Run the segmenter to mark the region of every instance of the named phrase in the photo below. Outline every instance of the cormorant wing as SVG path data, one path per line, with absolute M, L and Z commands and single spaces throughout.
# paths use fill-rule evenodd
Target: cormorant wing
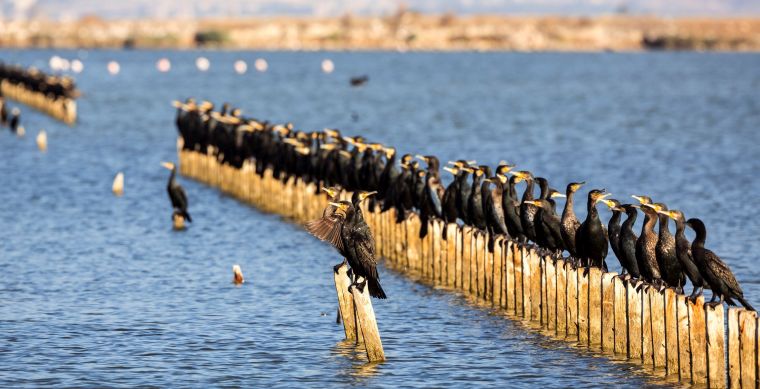
M 181 186 L 177 185 L 175 188 L 175 190 L 178 202 L 178 206 L 181 210 L 185 211 L 187 209 L 188 205 L 188 200 L 186 194 L 184 190 Z
M 743 292 L 730 268 L 715 254 L 712 251 L 705 249 L 705 263 L 708 271 L 713 273 L 715 277 L 719 279 L 732 291 L 739 295 L 743 295 Z
M 311 234 L 321 240 L 329 243 L 335 247 L 341 254 L 344 250 L 343 243 L 341 237 L 341 232 L 345 218 L 341 215 L 336 213 L 332 212 L 325 212 L 325 214 L 322 218 L 310 221 L 305 224 L 306 230 Z
M 440 198 L 437 191 L 435 187 L 429 184 L 427 187 L 428 196 L 430 197 L 434 212 L 437 217 L 440 218 L 442 217 L 442 207 Z
M 374 238 L 369 230 L 359 229 L 351 230 L 350 238 L 354 244 L 354 249 L 356 257 L 364 268 L 366 274 L 370 277 L 377 279 L 376 263 Z

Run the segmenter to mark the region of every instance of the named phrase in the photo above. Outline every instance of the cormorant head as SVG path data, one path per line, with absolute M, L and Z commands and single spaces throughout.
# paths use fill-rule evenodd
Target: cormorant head
M 13 107 L 11 111 L 11 114 L 14 116 L 19 116 L 21 112 L 20 113 L 20 109 L 17 107 Z
M 411 162 L 413 157 L 409 154 L 404 154 L 401 159 L 401 163 L 403 164 L 407 164 L 407 165 Z
M 380 151 L 384 149 L 383 145 L 378 143 L 372 143 L 368 145 L 370 149 L 371 149 L 374 151 Z
M 325 192 L 326 192 L 331 199 L 336 199 L 340 192 L 340 188 L 336 186 L 335 186 L 327 188 L 325 187 L 320 188 Z
M 231 116 L 235 117 L 239 117 L 242 113 L 241 109 L 240 108 L 236 108 L 232 110 L 231 115 Z
M 474 172 L 476 177 L 480 177 L 484 175 L 486 173 L 483 169 L 483 166 L 478 166 L 480 167 L 472 168 L 472 169 Z
M 589 192 L 588 197 L 589 199 L 594 205 L 599 202 L 612 195 L 611 193 L 606 193 L 606 189 L 594 189 Z
M 567 196 L 565 195 L 553 188 L 550 188 L 548 192 L 548 198 L 565 197 Z
M 686 226 L 687 225 L 695 231 L 698 236 L 701 234 L 702 235 L 706 238 L 706 228 L 704 224 L 700 219 L 696 218 L 691 218 L 686 222 Z
M 203 101 L 198 107 L 200 111 L 207 112 L 213 110 L 214 106 L 214 104 L 210 102 L 206 101 Z
M 505 175 L 511 171 L 515 166 L 516 165 L 512 165 L 504 163 L 500 163 L 500 164 L 496 169 L 496 174 L 499 175 Z
M 625 210 L 621 207 L 621 203 L 618 200 L 614 199 L 604 199 L 606 200 L 601 200 L 613 211 L 622 212 Z
M 566 192 L 569 193 L 574 193 L 580 189 L 584 184 L 585 186 L 585 181 L 581 181 L 583 182 L 577 182 L 569 183 L 567 186 Z
M 666 215 L 675 221 L 679 221 L 681 222 L 685 221 L 685 217 L 683 213 L 678 210 L 673 209 L 669 210 L 661 210 L 657 212 L 664 215 Z
M 341 138 L 341 135 L 339 130 L 326 128 L 323 131 L 325 134 L 329 136 L 338 139 L 336 138 Z
M 516 171 L 512 174 L 516 177 L 515 182 L 518 183 L 524 180 L 529 181 L 533 180 L 533 174 L 528 171 Z
M 544 199 L 537 199 L 535 200 L 527 200 L 523 202 L 526 204 L 533 205 L 539 208 L 547 209 L 551 209 L 551 204 L 548 200 Z
M 656 217 L 657 215 L 657 208 L 652 204 L 648 203 L 640 206 L 640 209 L 646 214 L 650 216 Z
M 395 148 L 391 147 L 387 147 L 389 148 L 385 148 L 381 149 L 385 152 L 386 158 L 390 159 L 391 158 L 395 155 L 396 151 Z
M 235 264 L 232 268 L 233 272 L 233 283 L 237 285 L 244 283 L 244 279 L 241 268 L 239 265 Z
M 458 174 L 460 169 L 457 166 L 451 167 L 446 166 L 442 169 L 450 173 L 455 176 Z
M 427 172 L 428 171 L 424 170 L 421 169 L 417 171 L 417 173 L 418 177 L 423 178 L 426 176 Z
M 353 206 L 351 202 L 346 200 L 342 200 L 338 202 L 329 202 L 329 204 L 335 207 L 337 207 L 336 208 L 335 212 L 339 215 L 344 217 L 345 218 L 350 210 L 354 207 Z
M 640 202 L 639 203 L 643 205 L 646 204 L 650 204 L 652 203 L 652 199 L 648 196 L 642 195 L 632 195 L 632 199 L 633 198 Z
M 377 191 L 361 191 L 360 193 L 359 191 L 358 198 L 360 203 L 369 197 L 374 195 L 377 194 Z
M 174 170 L 175 168 L 175 164 L 171 162 L 162 162 L 161 165 L 167 169 L 170 170 Z
M 490 177 L 492 174 L 492 172 L 490 166 L 485 165 L 481 165 L 480 164 L 479 169 L 486 177 Z

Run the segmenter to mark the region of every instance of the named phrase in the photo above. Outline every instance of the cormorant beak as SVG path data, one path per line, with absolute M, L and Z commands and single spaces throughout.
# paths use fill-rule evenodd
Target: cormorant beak
M 336 144 L 332 143 L 327 143 L 320 145 L 320 149 L 328 150 L 332 150 L 336 148 Z
M 641 206 L 639 205 L 632 205 L 630 206 L 637 209 L 641 209 Z
M 532 200 L 527 200 L 522 203 L 532 205 L 536 206 L 539 206 L 536 201 Z
M 356 145 L 356 143 L 353 138 L 345 136 L 343 136 L 342 139 L 346 142 L 353 145 Z
M 616 207 L 615 202 L 614 202 L 611 200 L 604 199 L 600 199 L 600 201 L 604 203 L 606 205 L 611 209 L 613 209 Z
M 447 166 L 444 166 L 443 169 L 444 170 L 454 175 L 457 175 L 458 173 L 458 171 L 454 169 L 456 168 L 451 168 Z
M 566 197 L 566 195 L 558 192 L 553 192 L 550 197 L 552 198 L 561 197 Z
M 594 204 L 598 203 L 599 202 L 605 202 L 606 205 L 607 201 L 605 198 L 608 197 L 612 195 L 611 193 L 604 193 L 602 194 L 601 194 L 595 199 Z
M 476 165 L 477 162 L 474 160 L 469 160 L 471 161 L 467 161 L 466 160 L 467 164 L 472 165 Z
M 179 101 L 175 100 L 171 102 L 173 103 L 172 104 L 175 108 L 179 108 L 183 106 L 183 103 Z
M 362 201 L 371 196 L 376 194 L 378 192 L 376 191 L 372 191 L 370 192 L 364 192 L 359 194 L 360 201 Z
M 333 190 L 332 188 L 328 188 L 322 187 L 321 189 L 325 192 L 331 197 L 335 197 L 337 195 L 337 191 Z
M 641 204 L 645 204 L 649 203 L 649 200 L 645 197 L 647 196 L 632 195 L 631 197 L 637 200 Z
M 308 155 L 310 154 L 310 150 L 308 147 L 302 146 L 304 147 L 296 147 L 295 151 L 299 154 L 304 155 Z
M 657 204 L 645 203 L 647 204 L 643 204 L 643 206 L 650 208 L 654 210 L 659 213 L 662 209 L 663 208 L 659 205 Z
M 173 170 L 175 165 L 171 162 L 162 162 L 161 165 L 167 169 L 169 170 Z
M 419 155 L 415 155 L 415 159 L 416 158 L 427 163 L 427 158 L 425 156 Z
M 675 219 L 673 215 L 672 215 L 670 211 L 666 211 L 658 209 L 657 208 L 657 213 L 660 214 L 665 215 L 673 219 Z
M 337 131 L 330 129 L 326 128 L 322 131 L 329 136 L 336 138 L 340 137 L 339 136 L 339 134 Z

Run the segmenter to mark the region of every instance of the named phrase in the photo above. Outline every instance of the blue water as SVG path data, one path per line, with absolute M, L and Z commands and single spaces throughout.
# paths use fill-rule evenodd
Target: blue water
M 342 342 L 343 329 L 335 324 L 335 298 L 330 266 L 340 260 L 332 250 L 276 216 L 267 215 L 191 181 L 184 180 L 194 222 L 186 232 L 171 231 L 171 211 L 165 191 L 167 172 L 159 162 L 176 159 L 173 100 L 192 96 L 236 104 L 249 116 L 285 122 L 306 130 L 334 127 L 409 151 L 436 154 L 443 160 L 468 158 L 491 164 L 503 159 L 548 178 L 561 191 L 568 181 L 586 180 L 590 187 L 605 187 L 622 200 L 631 201 L 629 194 L 646 194 L 707 223 L 708 245 L 731 265 L 753 304 L 760 305 L 760 271 L 755 265 L 760 247 L 760 224 L 755 207 L 760 201 L 760 93 L 760 54 L 576 54 L 181 52 L 137 51 L 4 51 L 0 51 L 0 60 L 44 67 L 52 54 L 82 59 L 86 68 L 76 79 L 84 95 L 79 101 L 79 123 L 71 128 L 22 107 L 27 136 L 19 140 L 5 130 L 0 135 L 0 366 L 0 386 L 286 386 L 337 387 L 542 386 L 546 387 L 667 385 L 666 381 L 643 373 L 638 366 L 602 358 L 545 337 L 454 294 L 437 290 L 381 268 L 382 283 L 390 299 L 374 302 L 388 362 L 367 366 L 357 349 Z M 126 194 L 118 199 L 109 192 L 112 179 L 118 170 L 126 173 Z M 231 285 L 231 265 L 240 263 L 248 281 L 241 288 Z M 48 132 L 49 152 L 38 153 L 33 138 L 41 127 Z M 212 68 L 204 74 L 193 67 L 196 56 L 208 56 Z M 247 75 L 235 75 L 231 64 L 239 58 L 250 62 Z M 258 56 L 269 60 L 269 71 L 257 74 L 250 64 Z M 172 61 L 171 73 L 156 72 L 155 61 L 164 56 Z M 349 88 L 348 77 L 369 74 L 367 86 Z M 336 71 L 326 76 L 319 69 L 323 58 L 334 60 Z M 108 60 L 120 61 L 121 73 L 112 77 L 105 71 Z M 575 209 L 582 218 L 584 200 Z

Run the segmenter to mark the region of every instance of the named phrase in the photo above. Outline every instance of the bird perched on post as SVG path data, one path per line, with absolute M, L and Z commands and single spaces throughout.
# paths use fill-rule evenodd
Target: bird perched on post
M 320 219 L 306 224 L 307 231 L 319 239 L 330 243 L 344 256 L 352 270 L 355 279 L 353 284 L 361 290 L 368 285 L 370 296 L 385 299 L 386 295 L 379 283 L 379 276 L 377 272 L 375 254 L 375 242 L 371 231 L 364 218 L 359 204 L 375 192 L 360 192 L 357 196 L 357 205 L 349 201 L 329 202 L 335 209 L 332 214 L 324 216 Z
M 180 229 L 184 228 L 184 221 L 192 222 L 192 219 L 187 210 L 188 204 L 187 197 L 183 188 L 175 179 L 176 173 L 176 167 L 174 163 L 170 162 L 163 162 L 161 165 L 170 170 L 171 172 L 167 186 L 167 191 L 173 207 L 174 209 L 173 216 L 173 221 L 175 229 Z

